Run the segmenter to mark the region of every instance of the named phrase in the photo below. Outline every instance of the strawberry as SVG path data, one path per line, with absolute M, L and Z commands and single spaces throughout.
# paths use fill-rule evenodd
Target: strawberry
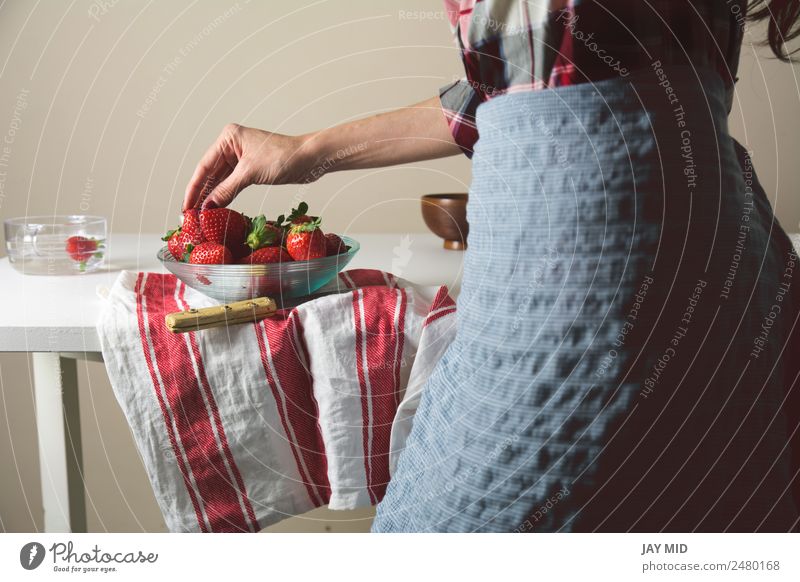
M 292 219 L 290 224 L 302 224 L 311 222 L 315 219 L 307 215 L 303 214 Z
M 291 213 L 287 217 L 282 214 L 274 221 L 271 222 L 271 223 L 287 232 L 292 225 L 308 223 L 318 219 L 316 217 L 310 216 L 305 213 L 308 211 L 308 204 L 305 202 L 300 202 L 297 208 L 292 209 Z
M 266 264 L 286 262 L 293 260 L 286 250 L 279 246 L 272 246 L 270 247 L 263 247 L 254 251 L 249 255 L 239 260 L 239 264 Z
M 290 256 L 295 260 L 307 260 L 326 257 L 326 241 L 323 231 L 319 228 L 320 220 L 317 219 L 310 222 L 292 225 L 286 238 L 286 248 Z
M 88 238 L 81 236 L 70 236 L 66 242 L 66 251 L 73 260 L 77 262 L 85 262 L 89 260 L 99 247 L 98 246 L 98 242 L 94 239 Z
M 235 247 L 228 247 L 231 252 L 233 258 L 235 263 L 239 259 L 248 255 L 253 251 L 245 242 Z
M 263 247 L 280 245 L 284 234 L 283 229 L 273 222 L 267 221 L 264 215 L 258 215 L 251 222 L 251 227 L 246 239 L 246 245 L 252 250 L 256 250 Z
M 326 256 L 333 256 L 347 252 L 348 248 L 343 241 L 337 234 L 329 233 L 325 234 L 326 244 Z
M 186 210 L 183 215 L 183 221 L 181 226 L 174 230 L 168 231 L 162 240 L 167 241 L 170 252 L 176 260 L 185 262 L 187 259 L 187 245 L 197 245 L 205 241 L 200 225 L 199 218 L 199 214 L 197 210 Z
M 186 251 L 187 246 L 195 244 L 187 234 L 178 229 L 172 233 L 168 240 L 168 248 L 173 257 L 178 261 L 185 262 L 187 252 Z
M 231 248 L 238 248 L 245 240 L 249 227 L 249 220 L 242 214 L 227 208 L 216 208 L 199 211 L 199 220 L 203 235 L 206 241 L 222 244 Z
M 202 232 L 199 216 L 199 211 L 195 209 L 191 209 L 183 212 L 183 221 L 180 229 L 197 242 L 192 243 L 194 244 L 198 244 L 203 241 L 204 238 Z
M 230 250 L 223 245 L 213 242 L 205 242 L 193 247 L 191 246 L 187 249 L 190 253 L 189 262 L 193 264 L 229 264 L 233 262 L 233 257 Z
M 79 268 L 81 272 L 85 271 L 87 262 L 93 257 L 102 258 L 102 254 L 103 244 L 98 240 L 81 236 L 70 236 L 66 242 L 66 251 L 73 260 L 79 263 Z

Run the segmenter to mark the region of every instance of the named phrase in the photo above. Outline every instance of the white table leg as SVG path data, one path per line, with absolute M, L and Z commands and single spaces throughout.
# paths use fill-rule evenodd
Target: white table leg
M 75 359 L 63 358 L 59 353 L 38 352 L 32 354 L 33 364 L 37 430 L 39 449 L 45 532 L 85 532 L 87 528 L 78 401 L 78 385 Z

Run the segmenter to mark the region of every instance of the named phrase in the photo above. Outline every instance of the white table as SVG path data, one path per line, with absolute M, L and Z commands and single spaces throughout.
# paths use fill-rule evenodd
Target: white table
M 108 266 L 102 271 L 84 275 L 63 277 L 22 275 L 13 269 L 6 258 L 0 259 L 0 284 L 3 290 L 3 300 L 0 304 L 0 352 L 32 352 L 37 427 L 44 513 L 44 531 L 49 532 L 86 531 L 86 521 L 76 366 L 76 357 L 102 361 L 96 325 L 102 301 L 97 289 L 110 288 L 121 270 L 165 271 L 156 258 L 156 252 L 163 244 L 156 234 L 133 235 L 119 234 L 110 237 L 107 253 Z M 441 240 L 429 233 L 350 235 L 361 243 L 361 250 L 347 268 L 380 268 L 417 283 L 431 285 L 447 284 L 455 294 L 460 286 L 463 253 L 443 250 Z

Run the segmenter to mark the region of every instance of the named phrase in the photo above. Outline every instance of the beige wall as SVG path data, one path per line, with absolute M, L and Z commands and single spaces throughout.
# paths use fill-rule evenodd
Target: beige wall
M 286 133 L 298 133 L 425 99 L 459 73 L 459 61 L 444 20 L 406 20 L 397 6 L 420 9 L 437 2 L 418 0 L 403 3 L 381 0 L 252 1 L 240 0 L 147 2 L 136 0 L 120 0 L 96 21 L 86 13 L 92 1 L 78 0 L 70 11 L 67 3 L 46 0 L 34 11 L 30 2 L 9 0 L 0 11 L 0 68 L 3 90 L 0 99 L 0 132 L 12 117 L 16 93 L 28 89 L 28 102 L 13 149 L 13 173 L 9 173 L 1 208 L 2 214 L 90 212 L 110 216 L 113 230 L 123 232 L 162 232 L 176 221 L 185 185 L 198 159 L 226 123 L 236 122 Z M 466 160 L 457 158 L 419 166 L 334 175 L 308 188 L 305 197 L 332 229 L 407 231 L 424 229 L 416 199 L 424 191 L 464 189 L 469 170 Z M 297 186 L 251 187 L 235 204 L 241 211 L 280 213 L 299 191 Z
M 107 215 L 116 232 L 160 232 L 175 222 L 183 187 L 200 155 L 225 123 L 232 121 L 288 133 L 301 132 L 427 98 L 461 71 L 438 0 L 378 0 L 208 1 L 79 0 L 75 2 L 6 0 L 0 10 L 0 135 L 13 134 L 6 175 L 0 175 L 0 217 L 29 213 L 93 213 Z M 129 433 L 100 364 L 79 363 L 90 529 L 116 531 L 163 530 L 163 524 Z M 798 87 L 792 67 L 776 63 L 748 45 L 743 50 L 737 103 L 731 117 L 732 132 L 753 150 L 758 171 L 787 230 L 799 230 L 800 134 Z M 417 199 L 423 192 L 464 190 L 469 180 L 469 165 L 463 157 L 391 169 L 333 174 L 302 193 L 334 231 L 422 231 Z M 0 360 L 0 531 L 31 531 L 42 526 L 29 359 L 22 355 L 1 355 Z M 298 187 L 250 188 L 235 204 L 247 213 L 283 211 L 298 192 Z M 367 529 L 369 512 L 332 516 L 324 513 L 281 526 L 312 531 Z M 428 11 L 426 19 L 415 18 L 414 11 Z M 22 109 L 16 105 L 21 92 L 27 105 Z

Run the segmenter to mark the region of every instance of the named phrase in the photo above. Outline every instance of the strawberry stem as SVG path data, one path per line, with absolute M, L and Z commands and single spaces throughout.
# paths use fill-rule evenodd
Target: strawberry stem
M 266 218 L 263 214 L 255 217 L 252 221 L 252 227 L 246 239 L 246 243 L 253 251 L 263 247 L 273 245 L 276 241 L 276 234 L 273 229 L 267 228 L 267 222 Z
M 316 218 L 309 222 L 292 225 L 290 230 L 294 233 L 305 232 L 311 232 L 319 228 L 321 224 L 321 218 Z
M 291 223 L 295 219 L 306 214 L 309 208 L 307 203 L 303 201 L 304 202 L 300 202 L 297 208 L 293 209 L 288 218 L 288 222 Z

